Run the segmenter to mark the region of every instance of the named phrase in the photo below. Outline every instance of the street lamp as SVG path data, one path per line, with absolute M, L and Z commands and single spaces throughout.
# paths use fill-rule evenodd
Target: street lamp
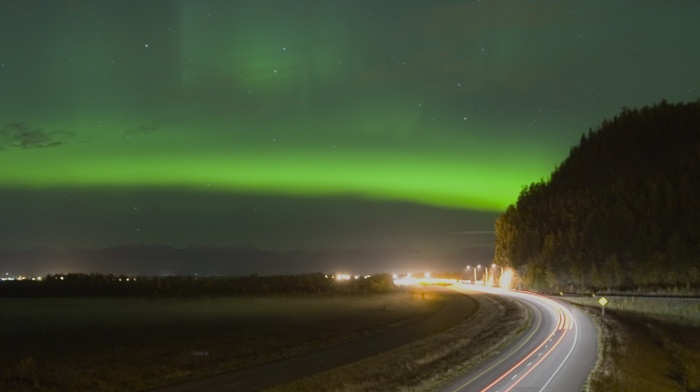
M 499 284 L 500 286 L 500 280 L 503 275 L 503 266 L 500 266 L 495 263 L 493 263 L 492 266 L 494 269 L 498 267 L 500 267 L 500 273 L 498 276 Z M 494 275 L 494 285 L 496 284 L 496 280 Z
M 499 265 L 495 263 L 491 266 L 494 268 L 500 267 L 500 272 L 502 276 L 503 273 L 503 268 L 504 268 L 503 266 L 499 266 Z
M 472 280 L 472 284 L 475 284 L 476 282 L 476 268 L 473 269 L 473 273 L 474 279 Z M 471 266 L 469 265 L 467 265 L 467 270 L 468 272 L 471 268 Z

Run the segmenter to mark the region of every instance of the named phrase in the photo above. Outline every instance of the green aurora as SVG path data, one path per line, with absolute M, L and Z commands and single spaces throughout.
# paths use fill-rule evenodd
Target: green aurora
M 0 181 L 7 186 L 22 187 L 38 187 L 67 186 L 80 188 L 109 186 L 116 187 L 170 187 L 197 188 L 205 186 L 217 191 L 223 190 L 248 193 L 266 193 L 299 196 L 336 196 L 349 195 L 366 198 L 410 201 L 436 206 L 497 211 L 512 201 L 527 177 L 535 179 L 552 164 L 545 161 L 538 165 L 523 154 L 514 153 L 507 156 L 489 155 L 487 148 L 462 157 L 459 151 L 451 152 L 449 147 L 439 149 L 435 147 L 392 149 L 329 146 L 325 147 L 286 146 L 284 140 L 270 140 L 268 145 L 238 145 L 236 149 L 221 145 L 222 141 L 205 143 L 197 146 L 185 136 L 172 135 L 165 149 L 155 137 L 145 135 L 136 143 L 118 139 L 103 143 L 93 142 L 58 148 L 0 155 L 0 165 L 18 169 L 1 171 Z M 505 177 L 503 169 L 527 160 L 527 167 Z
M 363 200 L 344 213 L 346 220 L 367 218 L 370 205 L 410 204 L 405 213 L 450 211 L 465 224 L 430 225 L 437 232 L 493 230 L 493 219 L 517 198 L 522 186 L 546 178 L 585 132 L 622 108 L 697 98 L 700 78 L 695 66 L 700 58 L 694 39 L 700 35 L 698 2 L 639 4 L 635 1 L 575 4 L 561 2 L 477 1 L 324 1 L 75 1 L 31 2 L 0 0 L 1 36 L 0 69 L 0 188 L 6 191 L 3 247 L 44 246 L 100 246 L 131 242 L 154 242 L 178 245 L 207 241 L 203 234 L 141 237 L 103 228 L 98 240 L 91 240 L 96 223 L 91 219 L 126 221 L 119 212 L 97 211 L 124 194 L 142 194 L 135 203 L 166 206 L 151 220 L 154 233 L 159 219 L 171 225 L 173 215 L 201 214 L 183 195 L 213 195 L 227 220 L 251 223 L 254 218 L 225 203 L 226 194 L 232 204 L 260 197 L 268 206 L 283 200 L 333 200 L 341 210 L 346 200 Z M 294 248 L 292 242 L 273 243 L 262 226 L 252 235 L 212 235 L 212 244 Z M 50 211 L 54 207 L 76 220 L 70 235 L 45 228 L 61 226 L 30 211 Z M 279 210 L 267 224 L 295 228 L 284 218 L 298 213 Z M 325 236 L 323 241 L 297 238 L 299 247 L 320 247 L 338 244 Z M 80 206 L 53 205 L 49 194 L 80 199 Z M 367 244 L 365 240 L 352 241 L 350 231 L 339 234 L 351 246 Z M 449 249 L 460 248 L 465 240 L 452 238 Z M 306 236 L 321 238 L 315 228 Z M 206 232 L 203 221 L 194 226 Z M 367 225 L 378 225 L 371 216 Z

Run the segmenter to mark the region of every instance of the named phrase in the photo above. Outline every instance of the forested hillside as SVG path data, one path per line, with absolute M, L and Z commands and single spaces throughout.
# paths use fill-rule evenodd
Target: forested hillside
M 603 121 L 600 127 L 583 135 L 579 145 L 572 148 L 568 158 L 553 172 L 549 180 L 531 184 L 523 189 L 516 203 L 497 219 L 495 259 L 501 265 L 511 265 L 519 271 L 525 287 L 544 290 L 569 291 L 588 290 L 691 291 L 700 287 L 700 101 L 686 104 L 670 104 L 663 102 L 653 107 L 631 110 L 625 109 L 613 119 Z

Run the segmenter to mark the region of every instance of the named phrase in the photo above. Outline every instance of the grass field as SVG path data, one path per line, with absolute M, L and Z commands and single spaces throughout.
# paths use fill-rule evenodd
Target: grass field
M 443 332 L 364 360 L 324 372 L 287 384 L 272 388 L 270 392 L 334 391 L 351 392 L 392 391 L 432 391 L 475 366 L 519 335 L 528 325 L 529 314 L 523 306 L 514 301 L 500 297 L 481 293 L 474 293 L 474 297 L 480 304 L 479 309 L 471 318 L 454 327 Z
M 175 383 L 189 378 L 224 372 L 293 355 L 358 337 L 419 318 L 438 310 L 442 302 L 423 300 L 409 291 L 389 294 L 356 296 L 188 299 L 0 299 L 0 370 L 0 391 L 114 391 L 137 390 Z M 207 358 L 192 355 L 193 351 L 208 352 Z
M 611 297 L 603 317 L 596 297 L 567 297 L 566 300 L 583 305 L 585 310 L 596 320 L 600 330 L 599 361 L 590 379 L 589 392 L 654 391 L 683 391 L 696 392 L 700 390 L 700 302 L 657 298 L 619 298 Z

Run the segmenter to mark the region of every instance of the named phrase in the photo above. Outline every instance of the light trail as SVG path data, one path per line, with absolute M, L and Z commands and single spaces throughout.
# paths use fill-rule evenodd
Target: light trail
M 537 324 L 530 335 L 510 354 L 491 366 L 469 380 L 452 391 L 457 391 L 461 390 L 493 369 L 508 359 L 515 354 L 516 354 L 519 349 L 526 345 L 535 334 L 542 322 L 542 317 L 539 317 Z M 539 312 L 539 309 L 535 308 L 536 311 Z
M 575 328 L 574 337 L 574 341 L 571 347 L 563 361 L 560 364 L 555 371 L 539 391 L 540 392 L 544 391 L 545 389 L 551 382 L 571 356 L 574 349 L 578 341 L 578 337 L 579 333 L 578 328 Z M 575 319 L 572 314 L 570 318 L 571 322 L 568 329 L 574 329 L 574 324 L 576 323 Z
M 559 338 L 555 344 L 551 346 L 545 354 L 541 356 L 541 358 L 524 373 L 522 377 L 521 377 L 516 381 L 508 388 L 503 392 L 509 392 L 514 388 L 523 380 L 549 356 L 560 343 L 564 338 L 568 330 L 564 330 L 564 331 Z M 485 390 L 489 388 L 483 389 Z
M 519 362 L 506 372 L 502 374 L 499 378 L 494 381 L 480 392 L 483 392 L 488 390 L 497 384 L 510 374 L 517 369 L 526 361 L 541 349 L 554 334 L 556 332 L 552 332 L 542 343 L 529 354 Z
M 573 329 L 574 318 L 570 311 L 559 304 L 547 298 L 531 292 L 531 294 L 540 297 L 539 301 L 555 309 L 559 319 L 557 325 L 556 330 L 544 341 L 547 342 L 557 331 L 561 331 L 559 339 L 542 355 L 534 365 L 528 367 L 527 371 L 503 392 L 509 392 L 519 384 L 536 368 L 556 349 L 566 336 L 569 330 Z M 566 362 L 570 356 L 577 342 L 578 329 L 574 336 L 574 341 L 566 356 L 539 391 L 542 392 L 549 384 Z M 520 363 L 509 370 L 508 374 L 518 368 Z M 481 391 L 483 392 L 487 390 L 498 382 L 494 382 L 488 387 Z M 530 355 L 534 354 L 539 348 L 533 351 Z
M 569 332 L 575 329 L 575 319 L 569 310 L 560 304 L 544 296 L 535 293 L 521 292 L 522 294 L 527 295 L 530 300 L 538 302 L 546 308 L 551 310 L 557 319 L 551 330 L 541 342 L 518 362 L 500 375 L 480 391 L 485 392 L 489 391 L 506 392 L 512 391 L 525 380 L 554 352 L 559 348 Z M 564 359 L 558 366 L 547 380 L 539 391 L 542 392 L 548 386 L 571 355 L 578 341 L 578 330 L 576 329 L 573 342 Z M 496 364 L 485 371 L 474 377 L 453 391 L 460 390 L 481 377 L 496 366 Z M 478 290 L 490 292 L 496 290 L 483 287 Z

